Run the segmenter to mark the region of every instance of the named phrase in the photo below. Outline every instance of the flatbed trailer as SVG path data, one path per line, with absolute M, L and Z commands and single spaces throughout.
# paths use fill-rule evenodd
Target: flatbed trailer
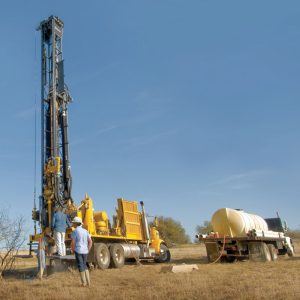
M 277 261 L 278 255 L 285 255 L 294 256 L 294 249 L 292 241 L 289 237 L 257 237 L 253 236 L 239 237 L 223 237 L 201 236 L 197 236 L 199 241 L 204 243 L 206 248 L 207 256 L 209 262 L 223 261 L 230 262 L 234 262 L 237 260 L 241 260 L 248 259 L 252 261 Z

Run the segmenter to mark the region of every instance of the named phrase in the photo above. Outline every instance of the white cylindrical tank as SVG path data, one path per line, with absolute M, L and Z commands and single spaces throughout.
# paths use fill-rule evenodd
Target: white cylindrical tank
M 229 208 L 221 208 L 215 212 L 213 216 L 211 221 L 214 232 L 218 232 L 220 236 L 239 237 L 245 237 L 249 231 L 255 229 L 257 230 L 268 231 L 268 226 L 266 222 L 262 217 L 242 211 Z

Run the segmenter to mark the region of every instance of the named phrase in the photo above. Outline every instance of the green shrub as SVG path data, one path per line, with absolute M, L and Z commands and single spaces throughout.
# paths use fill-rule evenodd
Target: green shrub
M 190 243 L 190 237 L 187 235 L 185 230 L 179 221 L 177 221 L 169 217 L 165 217 L 161 216 L 159 217 L 158 218 L 158 226 L 157 228 L 160 234 L 160 236 L 166 243 L 168 247 L 170 247 L 177 244 L 183 244 Z
M 205 221 L 204 220 L 203 225 L 200 225 L 196 226 L 196 233 L 199 234 L 205 234 L 209 233 L 213 231 L 212 225 L 210 221 Z

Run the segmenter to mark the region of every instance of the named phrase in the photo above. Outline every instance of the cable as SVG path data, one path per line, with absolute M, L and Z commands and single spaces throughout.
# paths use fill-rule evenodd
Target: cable
M 37 156 L 36 158 L 37 150 L 37 100 L 36 87 L 34 87 L 35 89 L 35 97 L 34 95 L 35 101 L 34 99 L 35 103 L 34 111 L 35 109 L 34 122 L 34 190 L 33 192 L 34 210 L 36 213 L 36 188 L 37 168 Z M 35 34 L 35 67 L 34 74 L 35 84 L 37 80 L 36 76 L 37 54 L 37 40 L 36 31 Z M 36 217 L 35 215 L 34 224 L 34 232 L 36 235 Z
M 225 243 L 226 237 L 224 234 L 223 245 L 223 246 L 220 254 L 218 258 L 214 261 L 209 264 L 212 264 L 217 263 L 221 258 L 224 252 L 225 247 Z

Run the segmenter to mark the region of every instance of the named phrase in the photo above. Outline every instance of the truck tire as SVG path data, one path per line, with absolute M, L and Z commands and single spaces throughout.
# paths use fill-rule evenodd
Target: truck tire
M 233 263 L 237 262 L 237 258 L 234 256 L 230 256 L 226 255 L 225 257 L 225 261 L 228 263 Z
M 249 258 L 251 261 L 258 262 L 266 262 L 271 261 L 271 255 L 268 247 L 266 243 L 264 242 L 249 242 L 249 246 L 248 244 L 249 250 Z
M 99 268 L 103 270 L 108 268 L 110 264 L 110 253 L 108 248 L 106 244 L 102 243 L 97 243 L 99 244 L 95 244 L 95 257 L 96 263 L 98 267 Z
M 271 256 L 271 260 L 274 261 L 275 261 L 279 258 L 278 257 L 277 251 L 274 245 L 273 244 L 269 244 L 267 245 Z
M 110 245 L 110 250 L 111 260 L 110 265 L 111 263 L 111 267 L 116 268 L 120 268 L 124 266 L 125 260 L 124 250 L 121 244 L 117 243 Z
M 293 249 L 287 248 L 287 253 L 289 257 L 294 257 L 295 256 L 294 252 L 295 254 L 294 250 L 294 246 Z
M 278 255 L 286 255 L 287 253 L 287 249 L 285 248 L 281 248 L 283 249 L 278 249 Z
M 160 255 L 153 260 L 158 263 L 162 263 L 169 262 L 171 258 L 171 255 L 169 250 L 167 246 L 163 244 L 161 244 L 160 247 Z

